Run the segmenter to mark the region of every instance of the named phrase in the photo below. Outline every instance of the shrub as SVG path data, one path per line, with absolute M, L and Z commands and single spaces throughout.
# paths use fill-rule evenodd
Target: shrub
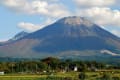
M 120 78 L 118 77 L 112 77 L 112 80 L 120 80 Z
M 79 79 L 81 80 L 85 80 L 87 78 L 87 74 L 86 76 L 85 72 L 81 72 L 79 75 Z
M 104 73 L 102 77 L 101 76 L 100 80 L 112 80 L 112 78 L 110 74 L 108 73 L 109 74 L 105 73 Z
M 64 80 L 72 80 L 72 78 L 70 77 L 65 77 Z

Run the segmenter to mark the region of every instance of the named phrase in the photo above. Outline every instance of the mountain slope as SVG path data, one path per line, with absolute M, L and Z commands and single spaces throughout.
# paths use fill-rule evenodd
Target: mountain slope
M 23 31 L 21 32 L 20 32 L 17 34 L 12 38 L 7 41 L 1 42 L 0 41 L 0 46 L 7 45 L 11 43 L 13 43 L 18 40 L 28 35 L 29 33 Z
M 41 57 L 52 56 L 67 57 L 71 57 L 88 56 L 114 56 L 106 52 L 103 52 L 103 50 L 106 50 L 114 53 L 114 52 L 119 55 L 120 43 L 120 39 L 114 35 L 107 31 L 101 28 L 97 25 L 86 19 L 82 17 L 77 17 L 73 16 L 75 17 L 66 17 L 59 20 L 53 24 L 49 25 L 46 27 L 42 29 L 35 32 L 29 34 L 21 38 L 13 43 L 7 45 L 1 46 L 0 47 L 0 51 L 2 56 L 21 57 Z
M 29 33 L 23 31 L 17 34 L 12 38 L 8 41 L 15 41 L 20 39 L 29 34 Z

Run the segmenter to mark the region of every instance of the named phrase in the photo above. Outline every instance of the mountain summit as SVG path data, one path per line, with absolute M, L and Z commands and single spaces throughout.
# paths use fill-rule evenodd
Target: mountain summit
M 63 24 L 63 23 L 67 25 L 75 26 L 84 25 L 87 27 L 89 27 L 93 25 L 93 23 L 83 17 L 78 17 L 74 16 L 72 17 L 66 17 L 58 21 L 58 22 Z
M 103 29 L 98 25 L 93 23 L 93 22 L 83 17 L 78 17 L 74 16 L 72 17 L 66 17 L 61 19 L 57 21 L 53 24 L 49 25 L 42 29 L 32 33 L 28 34 L 25 36 L 16 41 L 12 42 L 11 44 L 5 45 L 0 46 L 0 52 L 2 56 L 19 57 L 45 57 L 49 56 L 66 57 L 73 57 L 90 56 L 113 56 L 114 53 L 116 57 L 118 55 L 119 55 L 120 44 L 120 40 L 118 37 Z M 110 54 L 111 53 L 113 54 Z

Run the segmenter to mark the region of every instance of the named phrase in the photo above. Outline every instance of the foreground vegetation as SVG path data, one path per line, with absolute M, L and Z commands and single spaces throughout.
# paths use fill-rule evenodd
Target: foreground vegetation
M 120 80 L 120 69 L 119 65 L 112 65 L 104 63 L 102 63 L 94 61 L 89 61 L 69 60 L 61 60 L 57 58 L 56 58 L 49 57 L 44 59 L 35 61 L 26 61 L 8 62 L 1 62 L 0 65 L 0 72 L 5 72 L 5 74 L 4 75 L 0 75 L 0 80 Z
M 120 73 L 119 73 L 115 71 L 112 72 L 114 73 L 108 72 L 102 72 L 104 73 L 98 72 L 72 72 L 60 73 L 60 72 L 55 74 L 49 75 L 42 75 L 38 74 L 40 75 L 33 74 L 29 75 L 31 74 L 27 75 L 29 74 L 23 74 L 25 75 L 21 74 L 17 75 L 19 74 L 12 74 L 2 75 L 0 76 L 0 80 L 120 80 Z
M 71 60 L 61 60 L 57 58 L 47 57 L 49 58 L 46 58 L 41 60 L 33 61 L 35 60 L 31 61 L 25 61 L 9 62 L 1 62 L 0 65 L 0 72 L 4 71 L 6 74 L 13 73 L 28 73 L 26 74 L 36 73 L 41 74 L 39 73 L 43 74 L 43 72 L 66 72 L 75 71 L 75 67 L 76 69 L 77 67 L 76 71 L 80 72 L 87 71 L 94 71 L 104 69 L 118 69 L 120 68 L 119 66 L 111 65 L 103 63 L 101 63 L 94 61 L 85 61 L 73 60 L 75 61 Z

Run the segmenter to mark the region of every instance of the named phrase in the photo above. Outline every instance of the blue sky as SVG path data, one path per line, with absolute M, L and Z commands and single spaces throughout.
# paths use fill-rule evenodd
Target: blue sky
M 118 36 L 120 36 L 120 11 L 119 7 L 120 7 L 118 3 L 120 3 L 120 1 L 118 0 L 0 0 L 0 41 L 3 41 L 8 39 L 12 37 L 16 34 L 21 31 L 33 32 L 44 27 L 45 26 L 52 23 L 57 20 L 63 17 L 70 16 L 81 16 L 86 17 L 95 23 L 100 25 L 102 27 Z

